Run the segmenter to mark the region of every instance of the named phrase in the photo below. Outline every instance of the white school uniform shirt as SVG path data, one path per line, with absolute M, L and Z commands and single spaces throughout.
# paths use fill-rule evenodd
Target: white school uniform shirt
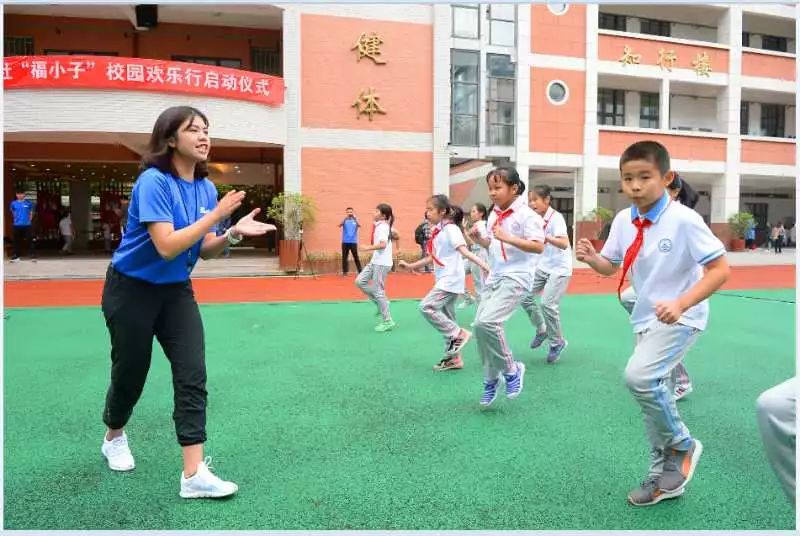
M 472 225 L 478 232 L 478 236 L 482 239 L 487 238 L 487 224 L 486 220 L 478 220 Z M 486 248 L 484 248 L 476 241 L 471 245 L 470 250 L 475 253 L 486 253 Z
M 572 251 L 569 245 L 563 251 L 554 245 L 547 243 L 542 254 L 540 256 L 537 269 L 545 273 L 554 276 L 571 276 L 573 270 Z M 549 207 L 543 218 L 545 235 L 551 237 L 564 236 L 568 236 L 568 231 L 565 219 L 562 214 L 551 207 Z
M 434 262 L 435 288 L 457 294 L 463 294 L 465 290 L 465 270 L 461 254 L 456 248 L 460 246 L 466 246 L 466 242 L 462 233 L 458 226 L 448 222 L 443 226 L 441 222 L 435 227 L 440 230 L 432 244 L 432 254 L 440 261 L 443 267 Z
M 60 220 L 59 224 L 59 228 L 62 236 L 72 236 L 72 224 L 71 217 L 66 216 Z
M 532 290 L 538 255 L 523 251 L 509 244 L 504 244 L 495 238 L 492 231 L 498 216 L 496 207 L 490 213 L 487 224 L 487 235 L 490 240 L 489 251 L 489 263 L 491 270 L 485 282 L 486 286 L 491 286 L 503 278 L 509 278 L 520 284 L 527 292 Z M 501 227 L 513 235 L 528 240 L 544 242 L 543 219 L 531 209 L 524 198 L 520 196 L 508 207 L 514 211 L 502 221 Z M 503 246 L 507 257 L 503 258 Z
M 390 238 L 390 230 L 388 222 L 384 220 L 382 221 L 376 222 L 372 240 L 372 245 L 376 245 L 382 241 L 386 241 L 386 245 L 384 249 L 374 250 L 370 263 L 379 266 L 387 266 L 391 267 L 393 263 L 392 242 Z
M 721 241 L 714 235 L 697 212 L 677 202 L 671 202 L 667 192 L 644 217 L 653 222 L 651 227 L 644 230 L 643 244 L 628 273 L 628 277 L 638 296 L 630 318 L 634 333 L 642 333 L 656 321 L 655 304 L 660 301 L 673 301 L 697 283 L 703 276 L 703 266 L 725 254 L 725 248 Z M 637 207 L 633 206 L 618 213 L 611 226 L 609 236 L 600 254 L 614 264 L 623 264 L 625 253 L 636 237 L 637 230 L 632 220 L 640 217 Z M 705 300 L 685 311 L 679 319 L 679 323 L 701 330 L 706 329 L 709 312 L 709 301 Z

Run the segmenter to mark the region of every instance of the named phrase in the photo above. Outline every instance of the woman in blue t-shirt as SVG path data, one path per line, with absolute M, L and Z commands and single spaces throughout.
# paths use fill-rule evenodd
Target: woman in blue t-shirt
M 216 236 L 215 227 L 242 204 L 245 192 L 230 191 L 217 202 L 217 189 L 208 177 L 207 161 L 210 147 L 207 116 L 194 108 L 182 106 L 167 109 L 157 119 L 130 199 L 127 229 L 108 269 L 102 299 L 102 308 L 111 339 L 111 383 L 107 393 L 103 419 L 108 428 L 101 450 L 112 470 L 129 471 L 135 466 L 124 429 L 142 392 L 150 365 L 153 337 L 158 340 L 171 365 L 174 390 L 174 418 L 178 442 L 182 446 L 183 466 L 180 482 L 180 496 L 185 498 L 222 497 L 236 493 L 238 485 L 220 479 L 210 471 L 210 458 L 204 458 L 203 445 L 206 440 L 206 378 L 203 325 L 190 280 L 190 274 L 198 259 L 216 257 L 230 244 L 236 244 L 245 236 L 263 235 L 276 227 L 253 220 L 261 209 L 256 209 L 241 219 L 222 236 Z

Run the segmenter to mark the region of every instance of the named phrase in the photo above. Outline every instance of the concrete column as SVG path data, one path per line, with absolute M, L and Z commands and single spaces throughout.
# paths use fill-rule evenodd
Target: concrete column
M 659 101 L 659 128 L 663 130 L 670 130 L 670 78 L 664 77 L 661 82 Z
M 433 13 L 433 62 L 434 66 L 433 131 L 433 174 L 432 193 L 449 195 L 449 154 L 448 143 L 450 136 L 450 108 L 451 104 L 450 89 L 450 19 L 451 7 L 446 4 L 437 4 L 432 7 Z
M 286 86 L 285 93 L 285 104 L 287 128 L 286 144 L 284 148 L 284 192 L 301 193 L 301 144 L 301 60 L 300 56 L 301 44 L 301 25 L 300 8 L 296 6 L 286 6 L 283 13 L 283 21 L 282 25 L 284 46 L 283 53 L 284 78 Z
M 574 171 L 574 214 L 575 222 L 573 239 L 584 237 L 593 237 L 593 232 L 582 222 L 597 205 L 599 133 L 597 123 L 597 109 L 598 75 L 597 70 L 598 42 L 597 38 L 599 5 L 595 4 L 588 4 L 586 10 L 587 43 L 586 84 L 584 134 L 583 167 Z

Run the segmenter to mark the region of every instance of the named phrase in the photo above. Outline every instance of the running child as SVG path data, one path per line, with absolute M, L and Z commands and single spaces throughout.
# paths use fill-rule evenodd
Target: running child
M 544 251 L 538 260 L 532 291 L 522 299 L 522 305 L 537 332 L 530 345 L 534 350 L 549 338 L 550 346 L 546 361 L 551 365 L 559 360 L 568 343 L 562 334 L 559 310 L 559 304 L 562 297 L 566 292 L 572 273 L 572 252 L 569 240 L 566 222 L 562 214 L 551 207 L 552 197 L 550 186 L 541 185 L 533 188 L 529 195 L 529 206 L 544 220 L 545 244 Z M 535 295 L 541 292 L 541 312 L 536 303 Z
M 514 399 L 522 392 L 525 367 L 523 363 L 515 361 L 505 338 L 504 325 L 519 305 L 523 297 L 532 290 L 535 270 L 535 255 L 544 251 L 543 219 L 530 209 L 523 194 L 525 187 L 514 167 L 500 167 L 487 174 L 488 188 L 493 207 L 487 222 L 487 238 L 481 238 L 477 229 L 470 230 L 470 236 L 483 247 L 488 249 L 491 270 L 486 280 L 474 321 L 475 335 L 484 370 L 484 391 L 479 403 L 485 407 L 491 405 L 497 397 L 498 384 L 502 378 L 505 382 L 507 398 Z
M 669 155 L 665 147 L 655 141 L 642 141 L 627 147 L 620 160 L 622 189 L 633 205 L 617 214 L 602 252 L 598 254 L 588 239 L 581 239 L 576 246 L 577 259 L 604 276 L 614 276 L 622 263 L 622 274 L 618 289 L 618 295 L 630 269 L 637 298 L 630 317 L 637 343 L 624 372 L 626 384 L 641 408 L 651 449 L 651 465 L 647 476 L 640 486 L 628 492 L 628 501 L 635 506 L 645 506 L 682 495 L 693 476 L 703 448 L 699 440 L 693 437 L 679 415 L 669 384 L 671 372 L 687 353 L 707 325 L 709 306 L 707 300 L 727 279 L 730 273 L 723 245 L 712 233 L 699 214 L 689 208 L 671 200 L 666 188 L 673 180 Z
M 371 260 L 358 275 L 355 281 L 356 286 L 378 307 L 377 315 L 382 319 L 374 329 L 378 332 L 384 332 L 392 330 L 396 325 L 391 316 L 388 300 L 385 293 L 385 284 L 386 278 L 393 265 L 392 240 L 393 234 L 391 228 L 394 222 L 394 218 L 391 206 L 382 202 L 376 208 L 374 214 L 374 222 L 371 237 L 371 245 L 359 247 L 360 251 L 374 251 Z
M 479 266 L 483 270 L 488 272 L 489 268 L 488 264 L 467 249 L 465 240 L 461 230 L 463 212 L 460 207 L 450 205 L 447 195 L 433 195 L 428 201 L 426 207 L 426 215 L 433 228 L 424 259 L 411 263 L 401 260 L 397 263 L 401 269 L 415 270 L 431 263 L 434 264 L 435 285 L 423 299 L 420 305 L 420 311 L 429 323 L 442 334 L 445 340 L 445 356 L 434 367 L 435 372 L 463 368 L 461 351 L 471 337 L 471 333 L 456 324 L 455 305 L 458 298 L 465 290 L 465 274 L 462 256 Z
M 470 220 L 472 223 L 469 230 L 465 229 L 465 236 L 469 250 L 479 258 L 488 263 L 488 251 L 472 239 L 469 235 L 470 230 L 475 229 L 480 237 L 486 238 L 487 234 L 486 220 L 487 218 L 487 208 L 481 203 L 476 203 L 471 207 L 470 214 Z M 468 305 L 479 302 L 485 276 L 479 265 L 469 260 L 465 259 L 465 268 L 472 277 L 474 289 L 474 296 L 470 294 L 468 289 L 465 288 L 464 299 L 458 308 L 463 309 Z
M 699 194 L 685 181 L 675 172 L 673 180 L 667 187 L 667 190 L 671 199 L 693 209 L 699 201 Z M 676 402 L 682 399 L 693 391 L 693 387 L 687 370 L 682 360 L 673 370 L 671 377 L 672 388 Z M 630 314 L 636 301 L 636 293 L 632 286 L 621 292 L 620 299 L 622 305 Z

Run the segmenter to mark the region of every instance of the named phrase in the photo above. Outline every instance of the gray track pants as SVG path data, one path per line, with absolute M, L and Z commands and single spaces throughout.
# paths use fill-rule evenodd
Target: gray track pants
M 392 267 L 388 266 L 375 265 L 370 263 L 360 272 L 355 281 L 356 286 L 364 292 L 372 302 L 376 304 L 380 313 L 385 321 L 391 320 L 391 316 L 389 308 L 389 302 L 385 293 L 385 281 Z
M 757 417 L 767 457 L 779 479 L 785 493 L 794 505 L 796 492 L 795 485 L 796 411 L 798 380 L 794 377 L 762 393 L 757 400 Z

